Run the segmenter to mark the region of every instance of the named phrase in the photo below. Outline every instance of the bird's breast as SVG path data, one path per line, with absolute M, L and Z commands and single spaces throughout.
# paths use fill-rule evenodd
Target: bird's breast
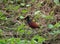
M 38 28 L 40 26 L 35 22 L 30 22 L 28 23 L 30 27 L 34 28 Z

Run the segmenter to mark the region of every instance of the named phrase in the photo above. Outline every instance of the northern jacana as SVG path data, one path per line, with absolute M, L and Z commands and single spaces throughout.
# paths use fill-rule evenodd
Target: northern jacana
M 33 28 L 39 28 L 39 24 L 31 19 L 30 16 L 28 16 L 24 18 L 27 22 L 30 27 Z

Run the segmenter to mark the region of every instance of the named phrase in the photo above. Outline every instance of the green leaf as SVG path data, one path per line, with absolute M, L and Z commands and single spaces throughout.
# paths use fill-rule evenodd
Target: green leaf
M 46 19 L 48 20 L 49 19 L 53 19 L 55 18 L 51 15 L 47 15 L 47 16 L 42 14 L 41 16 Z
M 35 15 L 40 13 L 40 11 L 37 11 L 34 13 Z
M 5 17 L 1 17 L 0 19 L 3 20 L 7 20 L 7 18 Z
M 60 4 L 59 0 L 54 0 L 54 1 L 56 5 L 60 5 Z
M 42 2 L 37 3 L 36 5 L 38 8 L 42 6 Z
M 48 19 L 53 19 L 53 16 L 49 15 L 44 18 Z
M 36 1 L 34 0 L 32 0 L 32 3 Z
M 50 15 L 54 15 L 54 11 L 52 11 L 48 14 Z
M 4 12 L 0 11 L 0 20 L 7 20 L 7 19 L 3 13 Z
M 24 9 L 20 12 L 22 12 L 24 14 L 28 12 L 28 10 Z
M 59 28 L 60 27 L 60 23 L 58 21 L 54 26 L 55 28 Z
M 40 15 L 44 18 L 47 16 L 42 14 Z
M 3 3 L 7 3 L 8 1 L 7 0 L 3 0 Z
M 48 34 L 56 35 L 60 34 L 60 30 L 55 30 L 51 32 Z
M 23 22 L 20 26 L 19 25 L 17 30 L 21 36 L 22 35 L 23 35 L 25 31 L 24 29 L 25 25 Z
M 24 19 L 24 17 L 22 16 L 20 16 L 20 19 Z
M 6 44 L 5 40 L 3 39 L 1 39 L 0 42 L 0 44 Z
M 29 30 L 27 32 L 28 35 L 32 34 L 32 32 L 33 31 Z
M 11 1 L 9 2 L 13 4 L 15 2 Z
M 0 17 L 4 16 L 3 15 L 3 12 L 1 10 L 0 12 Z
M 21 40 L 17 43 L 20 44 L 30 44 L 30 41 L 26 40 Z
M 18 6 L 13 7 L 13 10 L 17 11 L 19 9 L 20 5 L 16 5 Z
M 18 27 L 18 31 L 20 31 L 20 30 L 25 28 L 22 27 L 25 27 L 25 24 L 23 23 L 19 26 Z
M 45 40 L 46 39 L 41 36 L 37 35 L 33 37 L 32 40 L 37 39 L 39 44 L 40 43 L 41 43 L 45 41 Z
M 6 10 L 13 10 L 14 6 L 15 5 L 10 5 L 12 4 L 6 6 Z
M 50 24 L 49 23 L 48 28 L 52 29 L 54 26 L 55 25 Z
M 7 5 L 5 9 L 8 10 L 12 10 L 17 11 L 20 7 L 20 5 L 15 5 L 17 6 L 13 5 L 9 4 L 11 5 Z
M 19 4 L 24 7 L 26 4 L 24 3 Z
M 30 7 L 31 5 L 32 4 L 27 4 L 26 7 Z
M 2 31 L 4 30 L 0 29 L 0 33 L 4 32 Z
M 15 44 L 14 40 L 15 42 L 15 38 L 10 38 L 10 40 L 9 38 L 7 42 L 10 44 Z

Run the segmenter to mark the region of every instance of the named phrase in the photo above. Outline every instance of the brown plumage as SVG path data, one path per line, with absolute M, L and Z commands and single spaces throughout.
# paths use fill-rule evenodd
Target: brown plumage
M 39 28 L 39 25 L 35 22 L 31 20 L 33 19 L 30 19 L 30 16 L 26 16 L 28 17 L 25 17 L 25 19 L 30 27 L 33 28 Z

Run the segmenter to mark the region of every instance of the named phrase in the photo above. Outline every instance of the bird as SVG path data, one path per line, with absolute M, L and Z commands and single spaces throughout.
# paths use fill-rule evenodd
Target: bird
M 29 27 L 34 28 L 39 28 L 39 24 L 31 19 L 29 15 L 24 18 L 27 22 L 29 26 Z

